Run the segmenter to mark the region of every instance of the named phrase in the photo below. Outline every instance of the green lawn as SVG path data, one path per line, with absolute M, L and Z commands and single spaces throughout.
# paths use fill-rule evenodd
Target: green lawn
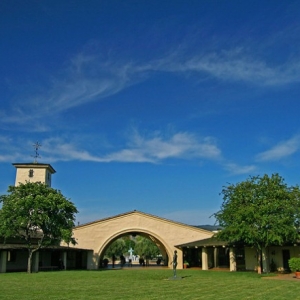
M 85 299 L 133 299 L 137 300 L 144 299 L 213 299 L 280 299 L 300 299 L 300 281 L 265 280 L 255 273 L 206 271 L 196 270 L 178 270 L 177 274 L 182 280 L 168 280 L 172 275 L 172 269 L 150 269 L 91 271 L 77 271 L 43 272 L 31 274 L 21 273 L 8 273 L 0 274 L 0 299 L 42 300 L 47 299 Z

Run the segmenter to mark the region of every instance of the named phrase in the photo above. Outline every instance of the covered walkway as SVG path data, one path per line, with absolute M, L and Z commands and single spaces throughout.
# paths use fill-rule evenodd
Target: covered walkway
M 213 237 L 204 239 L 188 243 L 177 245 L 177 247 L 181 249 L 183 253 L 183 257 L 184 261 L 188 262 L 189 267 L 198 267 L 203 270 L 216 269 L 228 269 L 231 271 L 236 271 L 239 269 L 244 269 L 245 262 L 244 253 L 244 248 L 235 247 L 217 239 Z

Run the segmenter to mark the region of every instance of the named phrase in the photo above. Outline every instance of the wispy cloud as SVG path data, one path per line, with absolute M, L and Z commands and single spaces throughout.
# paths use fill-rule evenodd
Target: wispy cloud
M 195 77 L 203 78 L 209 76 L 223 81 L 234 82 L 238 81 L 267 86 L 282 85 L 300 81 L 300 64 L 296 61 L 291 61 L 278 65 L 271 65 L 263 59 L 250 54 L 241 47 L 226 51 L 207 52 L 203 49 L 201 53 L 190 55 L 176 51 L 171 54 L 166 55 L 159 59 L 154 58 L 146 62 L 134 60 L 124 61 L 121 56 L 115 59 L 109 58 L 104 60 L 101 54 L 90 55 L 83 52 L 73 57 L 69 62 L 66 67 L 56 74 L 52 74 L 45 86 L 31 91 L 31 96 L 26 98 L 22 95 L 20 101 L 16 100 L 11 111 L 1 112 L 1 122 L 18 123 L 27 123 L 33 119 L 44 120 L 46 115 L 56 116 L 67 110 L 94 101 L 99 101 L 120 92 L 126 88 L 150 77 L 156 72 L 162 72 L 175 73 L 179 75 L 191 74 Z
M 221 151 L 217 146 L 212 138 L 208 137 L 201 139 L 190 133 L 184 132 L 179 132 L 167 137 L 160 133 L 156 132 L 153 136 L 147 137 L 143 137 L 135 130 L 133 135 L 132 135 L 125 148 L 106 154 L 91 154 L 85 150 L 79 150 L 76 145 L 53 139 L 43 141 L 43 151 L 48 154 L 47 161 L 62 160 L 76 160 L 102 162 L 142 162 L 157 163 L 169 159 L 186 159 L 199 158 L 203 159 L 216 160 L 221 157 Z
M 117 93 L 135 82 L 132 66 L 128 63 L 123 63 L 103 62 L 97 57 L 91 57 L 80 55 L 72 59 L 68 67 L 59 74 L 53 76 L 42 92 L 32 91 L 32 96 L 14 103 L 14 109 L 9 113 L 3 114 L 1 122 L 25 123 L 33 119 L 42 119 L 47 115 L 55 116 L 69 109 L 94 101 L 99 100 Z M 32 113 L 34 110 L 36 113 Z
M 176 133 L 169 137 L 164 137 L 163 135 L 156 133 L 155 136 L 148 138 L 143 137 L 136 131 L 127 148 L 111 154 L 106 158 L 109 160 L 119 160 L 130 161 L 135 158 L 139 161 L 158 162 L 170 158 L 193 158 L 197 157 L 200 158 L 215 159 L 220 158 L 221 152 L 215 144 L 212 138 L 205 138 L 201 140 L 192 134 L 184 132 Z
M 12 138 L 4 135 L 0 135 L 0 162 L 12 162 L 23 157 L 20 153 L 20 149 L 18 146 L 18 142 L 14 142 L 16 141 Z
M 61 138 L 51 137 L 53 138 L 46 139 L 41 142 L 43 149 L 44 156 L 43 154 L 43 159 L 45 159 L 49 162 L 64 161 L 84 161 L 103 162 L 103 160 L 99 157 L 90 153 L 86 150 L 81 147 L 75 142 L 70 141 L 66 141 Z
M 229 173 L 233 175 L 250 174 L 256 170 L 256 166 L 254 165 L 241 166 L 237 164 L 233 163 L 226 163 L 225 162 L 224 167 Z
M 259 161 L 276 161 L 292 155 L 298 151 L 299 151 L 300 147 L 300 136 L 298 135 L 297 135 L 286 141 L 283 141 L 273 147 L 272 148 L 257 155 L 256 158 Z
M 261 86 L 266 86 L 283 85 L 291 83 L 295 83 L 300 81 L 300 65 L 298 61 L 289 61 L 280 65 L 272 65 L 263 59 L 250 54 L 241 47 L 226 51 L 212 52 L 205 52 L 188 57 L 179 55 L 178 56 L 174 55 L 161 60 L 152 68 L 157 70 L 182 73 L 191 72 L 196 76 L 200 76 L 207 75 L 220 80 L 231 82 L 235 81 L 246 82 Z

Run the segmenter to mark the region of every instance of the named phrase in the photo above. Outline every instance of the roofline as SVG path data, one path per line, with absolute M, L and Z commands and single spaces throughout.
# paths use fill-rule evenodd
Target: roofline
M 45 246 L 41 248 L 39 248 L 40 251 L 47 250 L 63 250 L 80 251 L 93 251 L 93 249 L 79 248 L 72 247 L 66 246 L 59 246 L 61 245 L 56 246 L 52 245 L 54 246 Z M 0 250 L 28 250 L 28 247 L 24 244 L 15 244 L 17 243 L 11 244 L 13 243 L 1 244 L 0 242 Z M 37 245 L 32 245 L 35 250 L 37 247 Z
M 161 220 L 166 222 L 170 222 L 181 226 L 188 227 L 191 229 L 198 231 L 206 232 L 208 233 L 212 233 L 212 231 L 207 230 L 200 228 L 195 227 L 195 226 L 175 221 L 157 216 L 139 211 L 138 210 L 134 210 L 132 211 L 131 211 L 113 216 L 106 218 L 101 219 L 86 223 L 78 225 L 74 228 L 74 229 L 91 225 L 95 224 L 99 222 L 107 221 L 112 219 L 126 216 L 132 214 L 136 214 L 136 213 Z
M 198 240 L 196 241 L 183 244 L 175 245 L 175 247 L 180 248 L 189 248 L 214 247 L 250 247 L 252 248 L 254 246 L 245 243 L 239 242 L 228 242 L 215 239 L 217 238 L 212 237 L 207 239 L 202 240 Z M 294 246 L 298 246 L 300 245 L 300 241 L 294 243 L 288 242 L 282 245 L 278 245 L 272 244 L 267 247 L 275 247 Z
M 208 239 L 199 240 L 187 243 L 176 245 L 174 246 L 180 248 L 198 247 L 202 247 L 219 246 L 228 246 L 232 245 L 232 244 L 225 241 L 218 240 L 218 239 L 213 236 L 214 237 L 206 238 Z
M 37 168 L 47 168 L 52 174 L 57 172 L 55 170 L 50 164 L 36 163 L 13 163 L 11 164 L 17 168 L 24 168 L 28 167 Z

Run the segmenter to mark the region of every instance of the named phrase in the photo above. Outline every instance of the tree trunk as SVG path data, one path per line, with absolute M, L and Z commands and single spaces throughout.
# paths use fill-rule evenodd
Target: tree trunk
M 27 269 L 27 273 L 32 273 L 32 257 L 33 253 L 32 249 L 28 249 L 28 258 Z
M 261 268 L 262 262 L 262 253 L 260 249 L 259 249 L 257 253 L 258 253 L 257 258 L 258 266 L 257 270 L 258 274 L 262 274 L 262 266 Z

